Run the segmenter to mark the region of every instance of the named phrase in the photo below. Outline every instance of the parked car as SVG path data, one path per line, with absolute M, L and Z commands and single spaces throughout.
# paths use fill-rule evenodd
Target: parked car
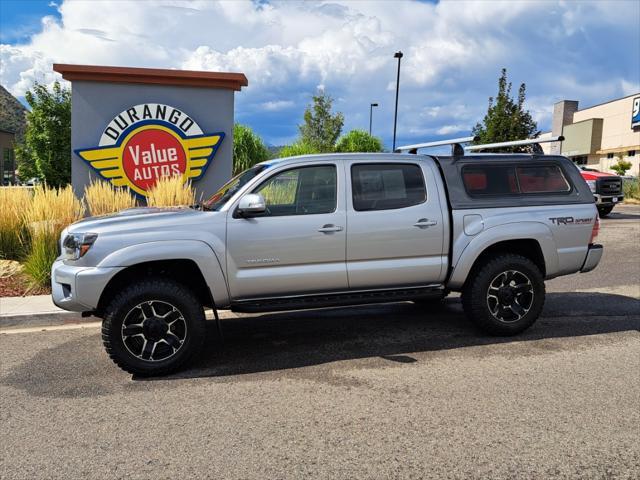
M 233 178 L 206 202 L 193 209 L 134 208 L 106 217 L 85 219 L 66 228 L 61 237 L 62 254 L 52 267 L 53 300 L 59 307 L 103 318 L 102 337 L 107 353 L 123 370 L 140 375 L 162 375 L 180 368 L 202 350 L 205 340 L 205 307 L 243 312 L 262 312 L 396 301 L 416 301 L 423 305 L 443 299 L 450 291 L 461 291 L 465 314 L 480 330 L 492 335 L 516 335 L 531 326 L 541 314 L 545 297 L 545 279 L 594 269 L 602 256 L 602 246 L 594 243 L 599 226 L 594 197 L 575 166 L 565 157 L 523 154 L 443 156 L 399 154 L 337 154 L 300 156 L 261 163 Z
M 585 180 L 594 196 L 600 217 L 605 217 L 609 215 L 616 204 L 620 203 L 624 200 L 624 196 L 622 184 L 622 178 L 616 175 L 601 172 L 597 170 L 585 167 L 578 167 L 582 176 Z

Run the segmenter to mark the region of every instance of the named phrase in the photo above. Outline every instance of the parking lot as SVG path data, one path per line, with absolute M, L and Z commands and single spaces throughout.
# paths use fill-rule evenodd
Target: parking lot
M 0 479 L 54 478 L 376 478 L 639 478 L 640 470 L 640 206 L 620 206 L 602 223 L 599 241 L 605 245 L 604 258 L 596 271 L 550 280 L 543 317 L 525 334 L 512 338 L 483 337 L 465 320 L 457 296 L 450 297 L 441 308 L 430 311 L 411 303 L 244 316 L 224 320 L 224 343 L 211 327 L 209 352 L 187 371 L 162 379 L 136 379 L 118 369 L 104 353 L 98 327 L 0 334 Z

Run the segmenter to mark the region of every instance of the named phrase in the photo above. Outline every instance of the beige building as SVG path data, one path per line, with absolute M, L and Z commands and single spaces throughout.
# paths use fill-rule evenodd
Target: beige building
M 560 101 L 554 105 L 552 131 L 541 136 L 550 136 L 563 135 L 566 139 L 562 142 L 542 144 L 546 153 L 561 154 L 568 157 L 578 164 L 588 166 L 604 172 L 613 172 L 610 167 L 622 160 L 628 161 L 633 165 L 627 174 L 640 176 L 640 93 L 582 109 L 578 109 L 578 102 L 570 100 Z

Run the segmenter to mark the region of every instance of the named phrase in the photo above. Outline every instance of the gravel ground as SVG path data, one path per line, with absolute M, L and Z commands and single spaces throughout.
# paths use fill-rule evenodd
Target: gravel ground
M 427 313 L 411 303 L 246 316 L 224 322 L 225 344 L 210 330 L 210 350 L 190 370 L 168 378 L 149 380 L 135 379 L 114 367 L 102 349 L 97 328 L 0 335 L 0 479 L 137 478 L 226 478 L 638 478 L 640 474 L 640 269 L 638 258 L 640 207 L 623 207 L 603 222 L 600 240 L 605 246 L 604 260 L 594 272 L 551 280 L 543 317 L 526 334 L 509 339 L 480 336 L 464 318 L 457 297 L 449 298 L 441 309 Z

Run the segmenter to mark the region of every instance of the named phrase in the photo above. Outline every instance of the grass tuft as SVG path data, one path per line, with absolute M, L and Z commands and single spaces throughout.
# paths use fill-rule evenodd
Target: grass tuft
M 21 258 L 25 252 L 25 245 L 23 241 L 26 232 L 24 220 L 22 213 L 30 204 L 32 200 L 32 194 L 30 189 L 21 187 L 2 187 L 0 190 L 0 259 L 8 259 L 13 260 Z
M 154 186 L 147 191 L 147 205 L 151 207 L 164 207 L 187 206 L 195 204 L 195 191 L 190 182 L 184 182 L 183 176 L 172 176 L 168 177 L 163 177 L 159 178 Z
M 98 180 L 92 180 L 89 186 L 85 187 L 84 196 L 84 200 L 90 215 L 95 216 L 104 215 L 117 212 L 129 208 L 136 206 L 135 198 L 125 189 L 112 187 L 109 183 Z

